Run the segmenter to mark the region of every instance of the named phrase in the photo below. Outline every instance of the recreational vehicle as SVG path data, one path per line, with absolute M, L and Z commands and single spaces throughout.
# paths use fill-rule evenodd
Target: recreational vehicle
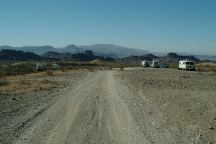
M 142 66 L 145 67 L 149 67 L 150 65 L 149 66 L 149 61 L 145 60 L 143 61 L 142 62 Z
M 56 70 L 59 69 L 59 65 L 57 64 L 52 64 L 52 70 Z
M 195 70 L 195 65 L 194 61 L 189 60 L 185 59 L 187 60 L 183 60 L 179 61 L 179 69 L 182 70 Z
M 37 63 L 35 68 L 37 72 L 38 71 L 43 71 L 47 69 L 47 65 L 42 63 Z
M 159 62 L 160 61 L 154 60 L 150 62 L 150 67 L 155 68 L 159 68 Z
M 44 68 L 43 64 L 39 63 L 37 63 L 36 66 L 36 71 L 43 71 L 44 69 Z
M 159 61 L 156 60 L 150 61 L 145 60 L 143 61 L 142 62 L 143 67 L 150 67 L 155 68 L 159 68 Z

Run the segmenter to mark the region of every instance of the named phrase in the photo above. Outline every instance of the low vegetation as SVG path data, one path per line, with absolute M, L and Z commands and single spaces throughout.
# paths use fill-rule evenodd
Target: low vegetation
M 196 70 L 198 71 L 211 72 L 216 72 L 216 63 L 214 62 L 207 62 L 205 63 L 201 63 L 196 65 Z
M 0 65 L 0 78 L 2 78 L 8 76 L 24 75 L 25 74 L 33 73 L 37 72 L 36 69 L 36 63 L 38 62 L 1 62 Z M 104 63 L 100 63 L 82 62 L 58 62 L 57 64 L 61 67 L 57 68 L 61 71 L 75 70 L 84 69 L 91 71 L 95 71 L 93 70 L 98 69 L 102 66 L 104 66 Z M 51 70 L 51 66 L 53 62 L 41 62 L 47 66 L 43 71 L 45 71 L 46 74 L 50 76 L 53 76 L 53 70 Z
M 6 76 L 17 75 L 30 73 L 34 72 L 34 64 L 32 63 L 14 63 L 12 64 L 0 65 L 0 77 Z

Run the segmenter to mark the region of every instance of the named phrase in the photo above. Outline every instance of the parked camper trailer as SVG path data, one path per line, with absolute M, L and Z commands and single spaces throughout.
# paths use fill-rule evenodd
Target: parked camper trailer
M 37 72 L 38 71 L 43 71 L 47 69 L 47 65 L 44 63 L 37 63 L 35 68 Z
M 179 61 L 179 69 L 182 70 L 195 70 L 195 65 L 194 61 L 189 60 L 185 59 L 187 60 L 183 60 Z
M 142 62 L 143 67 L 150 67 L 155 68 L 159 68 L 159 61 L 156 60 L 150 61 L 145 60 L 143 61 Z
M 59 69 L 59 65 L 57 64 L 52 64 L 52 70 L 56 70 Z
M 149 66 L 149 61 L 145 60 L 143 61 L 142 62 L 142 66 L 145 67 L 149 67 L 150 65 Z
M 160 61 L 154 60 L 150 62 L 150 67 L 155 68 L 159 68 L 159 62 Z
M 36 66 L 36 71 L 43 71 L 44 69 L 44 68 L 43 64 L 39 63 L 37 63 Z

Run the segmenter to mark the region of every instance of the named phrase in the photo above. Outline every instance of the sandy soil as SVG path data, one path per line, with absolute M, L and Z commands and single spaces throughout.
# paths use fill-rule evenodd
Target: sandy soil
M 129 69 L 123 71 L 117 70 L 113 70 L 89 72 L 73 72 L 57 77 L 49 77 L 46 79 L 62 82 L 58 86 L 48 90 L 43 90 L 32 93 L 18 94 L 17 95 L 5 94 L 0 96 L 1 103 L 0 108 L 0 143 L 14 143 L 21 144 L 25 143 L 38 144 L 48 143 L 55 144 L 102 143 L 108 143 L 124 144 L 128 143 L 145 144 L 153 143 L 162 144 L 195 144 L 216 143 L 216 76 L 208 73 L 190 72 L 166 69 Z

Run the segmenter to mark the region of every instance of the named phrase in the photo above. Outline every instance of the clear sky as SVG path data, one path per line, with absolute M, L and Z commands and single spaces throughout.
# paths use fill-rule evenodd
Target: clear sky
M 113 44 L 153 51 L 164 52 L 174 51 L 179 52 L 187 52 L 197 54 L 207 54 L 216 55 L 216 0 L 0 0 L 0 45 L 22 46 L 27 45 L 52 45 L 58 47 L 62 47 L 69 44 L 83 45 L 100 43 Z

